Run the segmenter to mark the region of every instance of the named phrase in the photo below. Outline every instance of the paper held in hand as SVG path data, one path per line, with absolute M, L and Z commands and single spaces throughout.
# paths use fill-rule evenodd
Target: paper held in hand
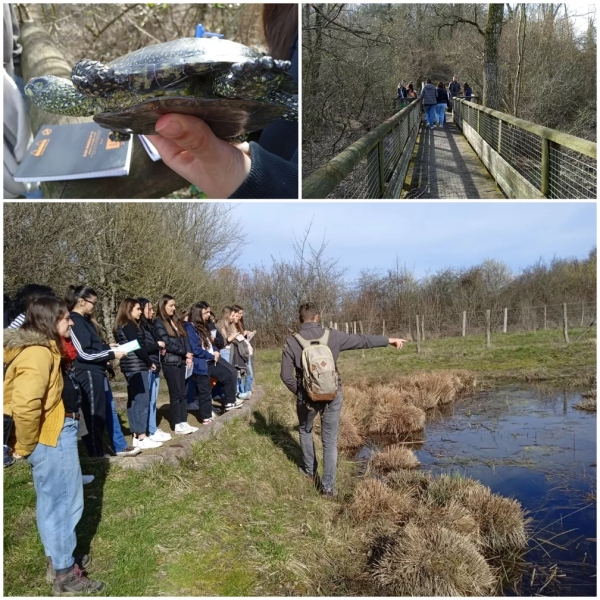
M 193 372 L 193 364 L 191 365 L 186 365 L 185 375 L 185 379 L 187 379 L 192 376 Z
M 113 351 L 128 353 L 135 351 L 140 349 L 141 347 L 137 339 L 124 344 L 122 344 L 116 347 L 112 348 Z

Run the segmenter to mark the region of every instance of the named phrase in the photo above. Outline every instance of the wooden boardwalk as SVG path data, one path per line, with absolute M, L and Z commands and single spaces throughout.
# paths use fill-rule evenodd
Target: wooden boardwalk
M 402 198 L 442 199 L 504 199 L 505 196 L 467 141 L 452 120 L 452 113 L 446 113 L 447 123 L 442 127 L 436 127 L 432 130 L 423 122 L 410 164 Z

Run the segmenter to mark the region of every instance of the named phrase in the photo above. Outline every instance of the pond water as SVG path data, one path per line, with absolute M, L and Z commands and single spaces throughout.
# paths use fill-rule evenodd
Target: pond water
M 478 480 L 498 494 L 518 499 L 534 520 L 531 524 L 532 538 L 521 571 L 522 576 L 518 587 L 506 586 L 506 595 L 545 595 L 596 596 L 596 414 L 577 410 L 572 407 L 582 398 L 578 393 L 542 390 L 530 387 L 512 386 L 478 394 L 428 416 L 424 444 L 414 446 L 423 469 L 434 473 L 455 472 Z

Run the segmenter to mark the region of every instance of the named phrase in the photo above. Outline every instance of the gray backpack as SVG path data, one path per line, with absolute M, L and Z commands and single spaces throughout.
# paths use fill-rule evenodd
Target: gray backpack
M 323 337 L 313 340 L 306 340 L 299 334 L 293 334 L 302 347 L 302 364 L 303 386 L 312 401 L 332 401 L 338 393 L 338 376 L 334 359 L 331 350 L 327 344 L 329 337 L 330 330 L 326 328 Z

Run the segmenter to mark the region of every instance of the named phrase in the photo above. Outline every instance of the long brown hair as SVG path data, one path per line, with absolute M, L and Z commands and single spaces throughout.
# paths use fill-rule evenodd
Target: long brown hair
M 238 322 L 235 323 L 235 326 L 238 332 L 244 333 L 245 329 L 244 321 L 243 320 L 243 315 Z M 234 312 L 240 312 L 244 310 L 243 307 L 237 304 L 234 304 L 232 308 Z
M 67 305 L 64 301 L 54 297 L 46 296 L 42 296 L 29 303 L 25 313 L 25 318 L 21 329 L 25 331 L 35 331 L 40 333 L 45 336 L 48 340 L 56 342 L 59 349 L 62 347 L 62 339 L 57 330 L 57 323 L 64 314 L 69 312 Z
M 283 60 L 291 60 L 290 48 L 298 29 L 298 6 L 295 2 L 294 4 L 263 4 L 262 17 L 263 31 L 269 47 L 269 53 L 273 58 Z
M 176 311 L 174 313 L 172 317 L 166 314 L 165 309 L 166 304 L 171 300 L 175 300 L 175 298 L 167 294 L 163 295 L 158 304 L 158 315 L 162 320 L 169 336 L 181 336 L 185 337 L 186 333 L 183 324 Z
M 133 298 L 129 297 L 123 300 L 120 305 L 118 311 L 113 329 L 113 333 L 116 339 L 117 329 L 125 327 L 127 324 L 132 323 L 139 329 L 140 323 L 136 322 L 131 315 L 133 308 L 137 305 L 141 306 L 139 301 Z
M 211 334 L 206 322 L 202 319 L 202 311 L 210 306 L 207 302 L 201 301 L 193 305 L 190 310 L 189 321 L 194 327 L 200 337 L 203 347 L 208 348 L 212 348 Z

